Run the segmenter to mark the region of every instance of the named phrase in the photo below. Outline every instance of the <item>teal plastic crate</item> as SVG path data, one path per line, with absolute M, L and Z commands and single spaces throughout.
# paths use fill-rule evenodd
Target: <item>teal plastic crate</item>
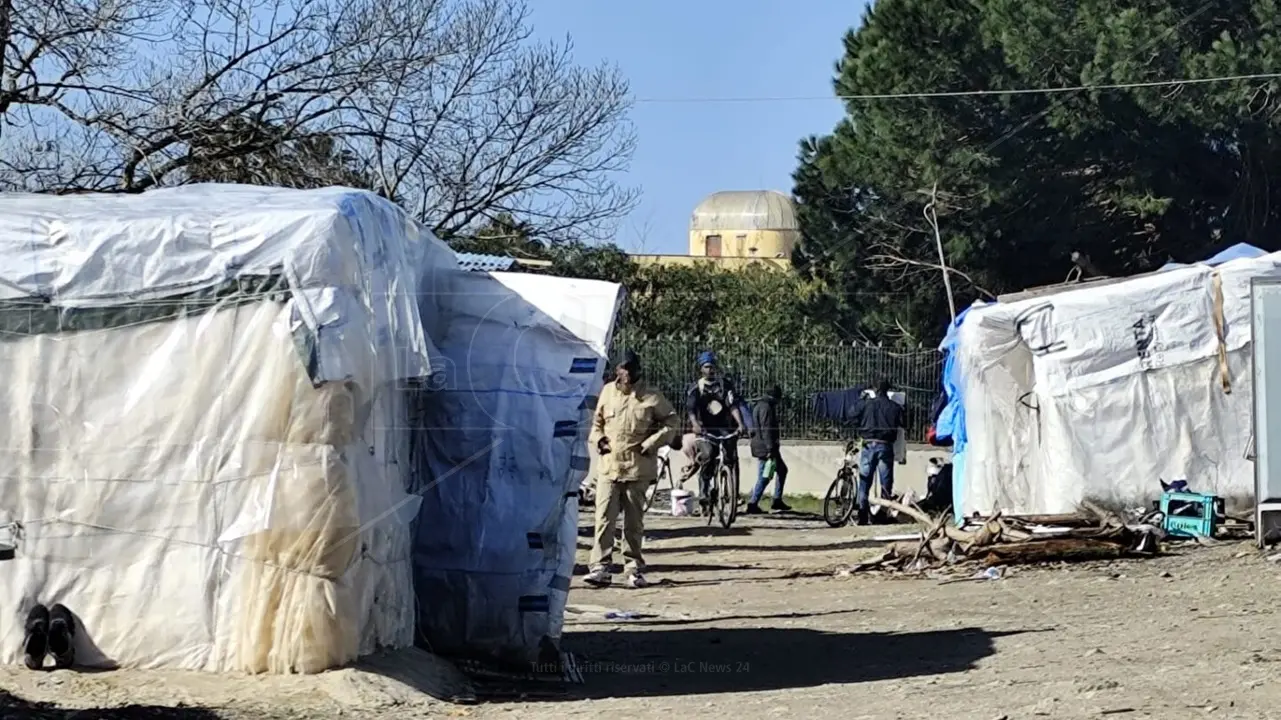
M 1185 537 L 1213 537 L 1216 525 L 1218 498 L 1212 495 L 1183 492 L 1166 492 L 1161 495 L 1160 508 L 1164 518 L 1163 527 L 1169 535 Z

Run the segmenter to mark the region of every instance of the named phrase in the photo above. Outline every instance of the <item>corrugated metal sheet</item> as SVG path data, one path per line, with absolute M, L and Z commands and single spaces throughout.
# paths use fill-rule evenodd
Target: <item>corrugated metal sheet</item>
M 457 253 L 458 262 L 461 269 L 476 272 L 494 272 L 510 270 L 515 265 L 516 260 L 510 257 L 465 253 Z
M 699 232 L 771 230 L 782 231 L 799 229 L 794 206 L 789 196 L 776 191 L 726 191 L 714 193 L 702 201 L 695 209 L 691 217 L 690 228 L 691 232 Z

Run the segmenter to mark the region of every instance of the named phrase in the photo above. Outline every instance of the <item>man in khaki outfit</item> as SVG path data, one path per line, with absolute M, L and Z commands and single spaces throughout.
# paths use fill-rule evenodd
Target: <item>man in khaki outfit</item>
M 615 541 L 615 527 L 620 508 L 623 515 L 624 556 L 627 564 L 628 586 L 637 588 L 646 586 L 642 553 L 645 495 L 648 485 L 657 478 L 657 451 L 672 440 L 678 432 L 680 420 L 670 401 L 641 381 L 639 358 L 630 350 L 615 370 L 615 380 L 603 388 L 595 410 L 589 441 L 595 446 L 600 456 L 598 464 L 595 507 L 595 536 L 586 583 L 595 587 L 605 587 L 612 583 L 610 568 Z

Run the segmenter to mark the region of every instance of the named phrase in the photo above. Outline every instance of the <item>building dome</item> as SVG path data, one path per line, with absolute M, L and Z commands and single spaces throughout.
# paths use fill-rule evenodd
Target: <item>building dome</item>
M 690 232 L 695 233 L 710 233 L 736 231 L 795 231 L 799 229 L 794 205 L 790 197 L 777 191 L 760 190 L 756 191 L 725 191 L 713 193 L 707 197 L 695 208 L 690 221 Z

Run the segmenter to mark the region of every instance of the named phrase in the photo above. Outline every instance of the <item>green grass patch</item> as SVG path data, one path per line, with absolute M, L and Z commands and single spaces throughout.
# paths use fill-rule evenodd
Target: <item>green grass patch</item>
M 822 514 L 823 499 L 812 495 L 800 495 L 784 494 L 784 502 L 797 512 Z M 761 508 L 765 510 L 769 510 L 773 497 L 767 492 L 760 502 Z M 745 495 L 743 499 L 745 503 L 749 496 Z

